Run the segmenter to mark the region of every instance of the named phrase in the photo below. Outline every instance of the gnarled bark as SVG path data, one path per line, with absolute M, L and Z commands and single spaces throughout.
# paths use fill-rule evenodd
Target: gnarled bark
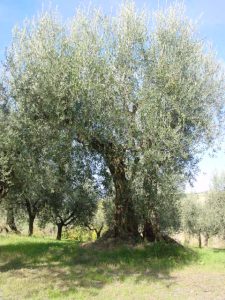
M 115 197 L 114 201 L 115 207 L 115 219 L 114 236 L 123 238 L 128 236 L 136 238 L 139 234 L 138 229 L 138 224 L 136 221 L 135 213 L 132 200 L 128 179 L 126 178 L 125 167 L 124 149 L 118 148 L 110 142 L 101 142 L 97 139 L 93 138 L 91 142 L 91 147 L 103 156 L 112 176 L 113 181 L 115 189 Z
M 106 155 L 106 161 L 112 176 L 114 184 L 115 190 L 115 197 L 114 201 L 115 205 L 115 227 L 114 229 L 115 233 L 115 237 L 122 237 L 125 235 L 136 237 L 139 235 L 138 230 L 138 224 L 137 224 L 133 205 L 131 196 L 131 192 L 129 187 L 129 183 L 126 177 L 124 160 L 122 156 L 118 156 L 110 154 Z

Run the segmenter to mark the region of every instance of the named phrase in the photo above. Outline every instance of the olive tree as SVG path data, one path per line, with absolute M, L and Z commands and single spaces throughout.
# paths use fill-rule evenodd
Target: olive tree
M 73 136 L 74 142 L 78 142 L 102 157 L 110 173 L 114 186 L 115 193 L 114 202 L 115 210 L 113 231 L 115 236 L 138 236 L 138 221 L 135 202 L 135 184 L 138 174 L 143 174 L 142 187 L 145 191 L 145 180 L 151 186 L 155 193 L 149 193 L 149 201 L 154 204 L 162 194 L 163 189 L 160 183 L 171 175 L 182 175 L 185 181 L 194 175 L 195 165 L 202 152 L 212 144 L 218 132 L 221 110 L 224 104 L 224 79 L 222 70 L 213 53 L 206 47 L 206 43 L 196 33 L 195 26 L 185 15 L 184 8 L 179 4 L 154 12 L 138 11 L 133 2 L 122 5 L 116 16 L 106 16 L 99 10 L 94 9 L 88 13 L 78 10 L 74 17 L 67 23 L 62 22 L 56 13 L 44 13 L 38 17 L 26 22 L 21 29 L 15 29 L 12 44 L 8 52 L 6 62 L 7 70 L 6 79 L 10 96 L 17 110 L 23 112 L 25 117 L 38 126 L 46 125 L 51 130 L 70 131 Z M 164 197 L 162 201 L 172 206 L 173 199 Z
M 182 199 L 181 204 L 181 223 L 183 231 L 188 233 L 191 235 L 197 236 L 199 243 L 199 247 L 203 246 L 202 245 L 202 235 L 204 238 L 204 242 L 205 246 L 209 246 L 208 245 L 209 238 L 219 234 L 218 223 L 219 225 L 221 221 L 218 210 L 214 209 L 217 205 L 212 201 L 212 192 L 206 193 L 204 199 L 200 200 L 196 195 L 191 194 Z
M 9 225 L 11 227 L 10 223 L 14 223 L 13 211 L 21 210 L 21 209 L 25 211 L 28 217 L 29 231 L 29 235 L 33 235 L 33 224 L 36 217 L 39 212 L 43 207 L 43 198 L 41 195 L 45 181 L 45 162 L 43 153 L 45 142 L 44 144 L 40 134 L 41 128 L 35 124 L 24 118 L 23 114 L 11 110 L 6 122 L 4 122 L 6 130 L 1 149 L 5 156 L 6 160 L 4 174 L 7 175 L 7 193 L 4 199 L 5 205 L 7 212 L 7 219 L 9 219 Z M 42 134 L 44 133 L 42 129 Z
M 5 86 L 1 77 L 0 90 L 0 148 L 0 202 L 4 207 L 7 216 L 6 219 L 6 223 L 13 232 L 18 232 L 15 222 L 14 209 L 13 205 L 9 199 L 8 194 L 9 187 L 11 184 L 11 175 L 12 171 L 10 163 L 10 158 L 9 149 L 13 149 L 12 145 L 11 138 L 12 137 L 11 132 L 9 129 L 9 125 L 11 122 L 10 108 L 8 104 L 8 99 Z
M 202 238 L 201 236 L 205 226 L 204 218 L 203 213 L 203 203 L 199 202 L 197 198 L 190 195 L 185 199 L 183 200 L 182 207 L 182 213 L 181 211 L 182 217 L 182 227 L 183 231 L 198 238 L 198 243 L 200 249 L 202 246 Z
M 15 111 L 11 108 L 10 117 L 4 124 L 8 132 L 7 138 L 2 148 L 7 155 L 8 162 L 4 165 L 11 169 L 8 173 L 8 183 L 9 187 L 7 195 L 4 202 L 7 213 L 7 223 L 9 223 L 10 228 L 16 231 L 14 216 L 16 211 L 24 215 L 23 210 L 28 217 L 28 233 L 30 237 L 33 233 L 34 221 L 38 215 L 40 219 L 50 220 L 57 224 L 58 230 L 58 239 L 61 239 L 62 227 L 71 224 L 81 222 L 87 222 L 92 216 L 95 210 L 96 195 L 89 188 L 89 195 L 86 186 L 89 178 L 91 181 L 92 173 L 96 170 L 95 163 L 96 157 L 88 153 L 86 149 L 74 141 L 71 134 L 71 130 L 63 128 L 52 129 L 44 122 L 35 122 L 21 111 Z
M 97 240 L 98 239 L 99 239 L 103 230 L 106 225 L 106 217 L 104 207 L 104 199 L 100 199 L 102 200 L 99 200 L 97 205 L 97 209 L 91 220 L 87 223 L 85 225 L 88 229 L 95 232 Z
M 221 174 L 218 173 L 213 176 L 212 183 L 212 185 L 209 193 L 207 202 L 210 209 L 212 222 L 213 231 L 217 234 L 223 237 L 225 236 L 225 174 L 221 172 Z
M 7 185 L 8 180 L 9 172 L 10 174 L 8 167 L 8 160 L 5 149 L 5 145 L 7 142 L 6 131 L 7 133 L 8 115 L 8 109 L 6 93 L 5 89 L 2 83 L 0 85 L 0 142 L 1 140 L 0 147 L 0 201 L 7 193 L 7 189 L 8 183 Z
M 46 171 L 44 188 L 42 192 L 42 200 L 44 198 L 45 206 L 39 217 L 39 218 L 43 224 L 50 221 L 57 225 L 57 240 L 61 239 L 63 227 L 66 227 L 72 225 L 81 225 L 89 224 L 96 210 L 98 194 L 96 183 L 94 178 L 95 170 L 94 166 L 92 166 L 93 156 L 85 150 L 81 144 L 73 142 L 68 131 L 64 132 L 59 131 L 58 135 L 54 137 L 53 141 L 48 144 L 48 154 L 49 158 L 46 162 Z
M 84 226 L 90 223 L 96 209 L 96 199 L 93 193 L 90 193 L 90 190 L 87 190 L 87 187 L 83 186 L 82 187 L 78 187 L 73 190 L 73 193 L 67 191 L 64 195 L 62 192 L 58 194 L 55 192 L 48 196 L 48 201 L 44 209 L 40 215 L 41 225 L 43 225 L 47 222 L 51 222 L 57 226 L 57 234 L 56 239 L 61 240 L 63 228 L 68 226 L 75 225 L 79 225 Z

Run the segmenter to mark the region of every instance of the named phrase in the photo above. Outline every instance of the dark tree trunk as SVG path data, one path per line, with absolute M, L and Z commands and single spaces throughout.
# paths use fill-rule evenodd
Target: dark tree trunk
M 199 248 L 202 248 L 202 243 L 201 236 L 201 232 L 199 232 L 198 235 L 198 242 Z
M 98 239 L 99 239 L 101 235 L 101 231 L 96 231 L 97 240 Z
M 94 228 L 96 235 L 96 236 L 98 240 L 101 236 L 101 233 L 103 228 L 103 224 L 102 226 L 99 230 L 95 229 Z
M 63 223 L 58 223 L 57 226 L 57 235 L 56 239 L 59 240 L 61 240 L 62 234 Z
M 33 231 L 34 225 L 33 227 L 34 223 L 35 217 L 34 215 L 29 215 L 29 226 L 28 235 L 31 236 L 33 235 Z
M 15 221 L 13 208 L 10 204 L 7 209 L 7 219 L 6 223 L 13 232 L 18 233 L 19 233 L 19 232 L 16 226 Z
M 26 200 L 26 206 L 28 214 L 28 236 L 32 236 L 33 234 L 34 221 L 36 216 L 35 210 L 33 207 L 33 210 L 31 204 L 29 200 Z
M 6 183 L 5 182 L 0 180 L 0 199 L 4 197 L 7 193 Z
M 131 192 L 129 187 L 129 183 L 126 177 L 125 171 L 125 167 L 124 162 L 122 157 L 108 155 L 107 160 L 108 166 L 110 170 L 113 180 L 115 188 L 116 193 L 114 202 L 115 204 L 115 226 L 114 231 L 115 233 L 115 237 L 122 237 L 127 236 L 136 237 L 139 235 L 138 230 L 138 224 L 137 224 L 132 201 L 131 196 Z
M 156 237 L 154 232 L 153 227 L 150 221 L 146 221 L 144 225 L 143 236 L 143 238 L 150 242 L 152 242 L 156 241 Z
M 91 142 L 91 147 L 103 156 L 112 176 L 113 181 L 116 193 L 114 201 L 115 207 L 115 219 L 114 236 L 124 238 L 125 236 L 136 237 L 139 235 L 138 230 L 138 224 L 136 220 L 135 213 L 131 196 L 131 193 L 128 180 L 127 180 L 125 172 L 124 156 L 125 150 L 121 148 L 116 146 L 109 142 L 102 142 L 95 138 L 93 138 Z M 79 141 L 83 142 L 82 137 L 78 137 Z

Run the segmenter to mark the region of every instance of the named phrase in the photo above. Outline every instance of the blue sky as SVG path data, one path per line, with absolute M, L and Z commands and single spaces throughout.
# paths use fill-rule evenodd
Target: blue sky
M 11 39 L 11 33 L 13 26 L 21 24 L 24 19 L 34 15 L 43 8 L 49 7 L 49 3 L 51 3 L 52 7 L 57 6 L 59 11 L 64 18 L 67 18 L 74 14 L 77 6 L 87 7 L 91 3 L 95 6 L 101 6 L 105 13 L 116 10 L 121 1 L 117 0 L 91 0 L 93 1 L 85 0 L 82 1 L 72 0 L 0 0 L 0 36 L 1 40 L 0 47 L 0 59 L 3 59 L 5 50 Z M 190 18 L 195 19 L 201 16 L 199 29 L 202 37 L 212 42 L 214 48 L 217 52 L 219 59 L 225 61 L 225 0 L 186 0 L 185 3 L 187 10 L 187 14 Z M 207 190 L 209 187 L 210 178 L 216 170 L 221 171 L 225 171 L 225 145 L 222 150 L 218 152 L 216 156 L 212 158 L 207 153 L 199 164 L 200 170 L 193 188 L 187 186 L 187 191 L 201 192 Z M 150 8 L 155 8 L 163 6 L 167 3 L 171 3 L 174 1 L 166 0 L 136 0 L 135 2 L 138 8 L 146 6 Z

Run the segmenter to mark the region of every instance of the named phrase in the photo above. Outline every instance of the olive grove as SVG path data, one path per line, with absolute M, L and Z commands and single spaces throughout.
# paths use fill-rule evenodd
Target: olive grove
M 209 218 L 211 226 L 211 232 L 220 236 L 224 239 L 225 237 L 225 174 L 223 173 L 218 173 L 213 176 L 212 181 L 212 185 L 208 196 L 207 203 L 209 208 L 210 214 L 210 218 Z
M 198 195 L 192 194 L 187 195 L 182 201 L 181 208 L 181 227 L 184 232 L 189 234 L 198 238 L 199 246 L 200 248 L 202 245 L 202 237 L 204 237 L 205 246 L 208 246 L 208 242 L 210 238 L 216 236 L 223 239 L 225 238 L 225 177 L 224 173 L 216 173 L 212 179 L 210 191 L 206 193 L 205 192 L 203 200 L 199 200 Z

